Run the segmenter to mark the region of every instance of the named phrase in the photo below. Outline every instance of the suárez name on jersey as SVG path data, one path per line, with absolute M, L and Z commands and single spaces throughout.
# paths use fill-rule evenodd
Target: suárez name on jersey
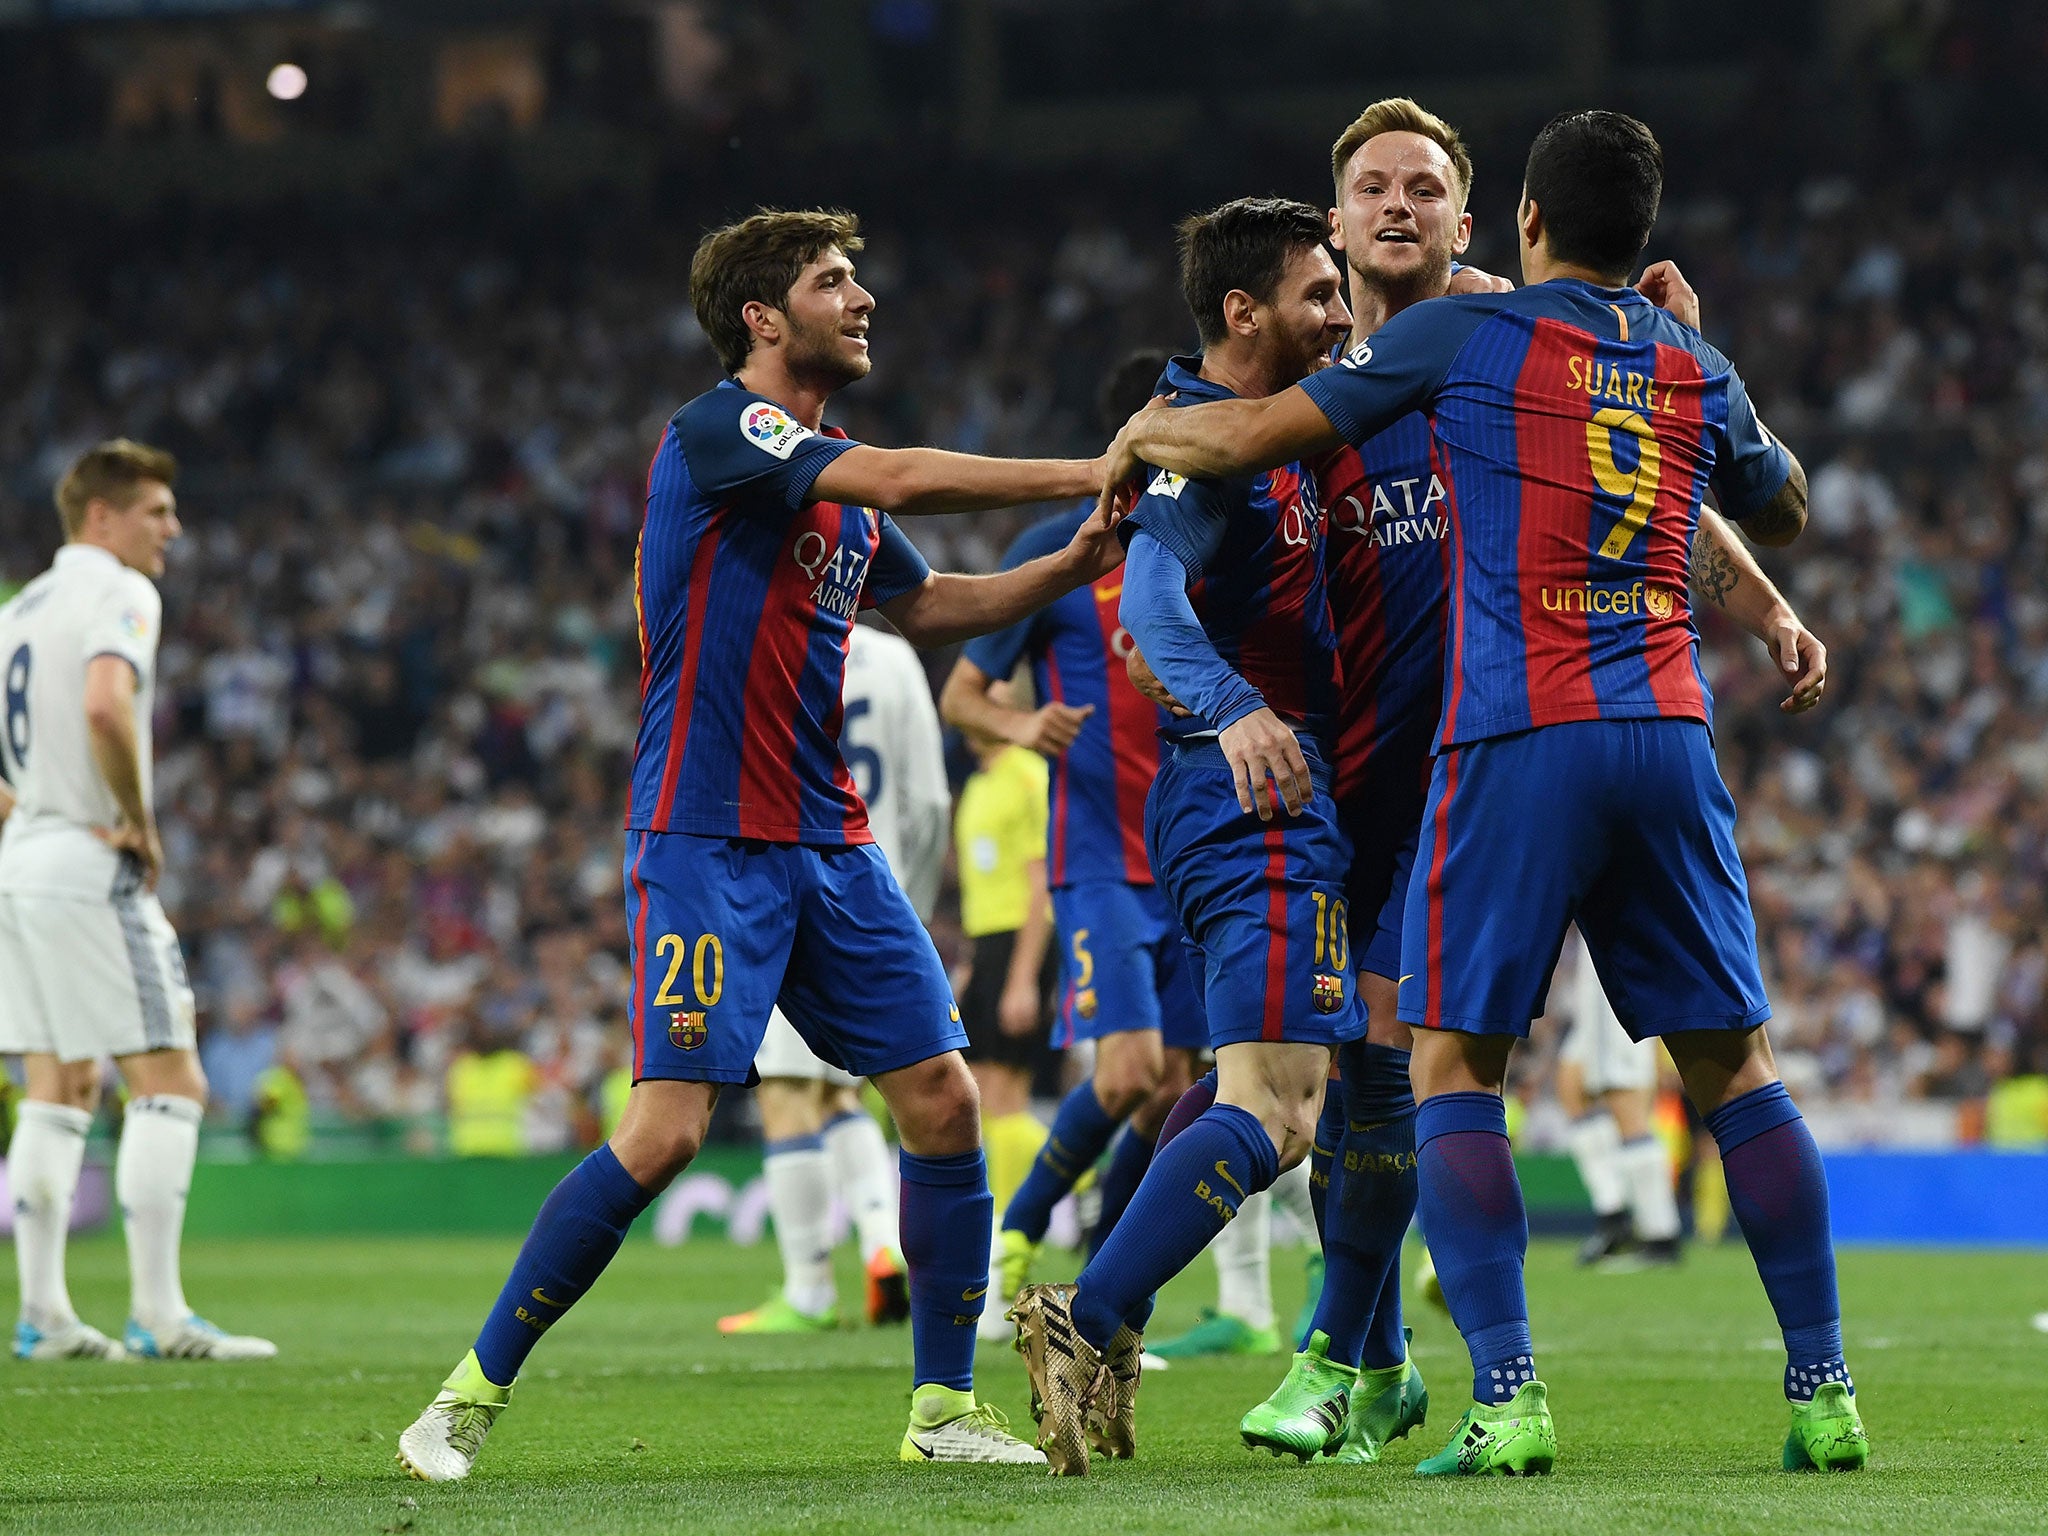
M 813 584 L 810 600 L 826 611 L 849 621 L 857 618 L 861 588 L 873 557 L 868 552 L 842 544 L 834 544 L 814 529 L 799 535 L 792 549 L 793 558 Z

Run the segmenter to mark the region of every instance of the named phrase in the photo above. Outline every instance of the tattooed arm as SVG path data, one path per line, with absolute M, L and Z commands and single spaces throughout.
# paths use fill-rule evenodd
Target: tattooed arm
M 1827 659 L 1826 647 L 1802 625 L 1793 609 L 1760 567 L 1731 524 L 1712 509 L 1703 507 L 1691 552 L 1690 585 L 1699 598 L 1723 610 L 1738 626 L 1763 641 L 1782 670 L 1792 692 L 1780 707 L 1787 713 L 1803 712 L 1819 704 L 1825 682 Z

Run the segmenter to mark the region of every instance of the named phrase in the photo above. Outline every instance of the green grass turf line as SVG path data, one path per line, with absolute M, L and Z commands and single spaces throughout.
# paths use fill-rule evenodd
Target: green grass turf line
M 2039 1402 L 2048 1344 L 2027 1322 L 2048 1300 L 2038 1254 L 1850 1251 L 1843 1258 L 1849 1355 L 1876 1450 L 1865 1476 L 1791 1476 L 1775 1470 L 1786 1421 L 1775 1326 L 1742 1248 L 1692 1254 L 1681 1270 L 1615 1277 L 1574 1271 L 1567 1246 L 1539 1244 L 1529 1262 L 1540 1367 L 1550 1386 L 1563 1451 L 1555 1477 L 1531 1482 L 1419 1483 L 1411 1467 L 1449 1434 L 1469 1380 L 1462 1346 L 1441 1313 L 1415 1303 L 1416 1357 L 1432 1386 L 1432 1422 L 1375 1468 L 1300 1467 L 1243 1451 L 1235 1421 L 1279 1379 L 1281 1358 L 1183 1362 L 1143 1386 L 1139 1460 L 1059 1483 L 1027 1469 L 899 1466 L 893 1459 L 907 1409 L 908 1334 L 859 1328 L 793 1341 L 719 1338 L 713 1319 L 759 1300 L 772 1283 L 772 1248 L 630 1243 L 594 1294 L 543 1342 L 469 1484 L 436 1488 L 404 1481 L 393 1464 L 395 1440 L 466 1346 L 517 1245 L 508 1239 L 467 1238 L 195 1241 L 187 1250 L 187 1292 L 224 1327 L 274 1336 L 283 1354 L 268 1364 L 0 1365 L 0 1532 L 306 1532 L 1019 1532 L 1513 1532 L 1513 1536 L 1700 1533 L 2024 1532 L 2048 1527 L 2048 1447 L 2015 1403 Z M 125 1308 L 125 1264 L 117 1237 L 74 1245 L 71 1288 L 85 1318 L 113 1330 Z M 983 1346 L 981 1387 L 1028 1434 L 1025 1378 L 1012 1352 Z M 1157 1330 L 1177 1331 L 1214 1292 L 1214 1266 L 1204 1258 L 1161 1299 Z M 1284 1318 L 1301 1296 L 1299 1251 L 1281 1250 L 1273 1265 Z M 841 1271 L 842 1311 L 858 1314 L 859 1277 L 849 1257 Z M 1040 1268 L 1047 1279 L 1073 1272 L 1056 1256 Z

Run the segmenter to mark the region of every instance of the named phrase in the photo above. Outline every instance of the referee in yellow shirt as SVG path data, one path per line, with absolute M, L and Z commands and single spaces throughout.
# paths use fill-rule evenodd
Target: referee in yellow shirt
M 1031 750 L 970 733 L 968 739 L 980 765 L 964 784 L 954 819 L 963 930 L 972 942 L 971 971 L 961 997 L 962 1020 L 971 1042 L 965 1056 L 980 1089 L 991 1188 L 1000 1211 L 1025 1177 L 1045 1138 L 1044 1126 L 1028 1111 L 1033 1064 L 1048 1025 L 1046 1001 L 1051 983 L 1050 909 L 1045 880 L 1049 771 L 1045 759 Z

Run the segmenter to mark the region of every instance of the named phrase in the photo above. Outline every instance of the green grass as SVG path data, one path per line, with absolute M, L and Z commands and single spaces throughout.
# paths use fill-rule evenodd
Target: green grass
M 771 1249 L 630 1244 L 597 1290 L 541 1347 L 469 1484 L 435 1488 L 402 1480 L 392 1461 L 396 1437 L 461 1353 L 515 1248 L 510 1240 L 305 1240 L 195 1242 L 187 1251 L 187 1291 L 217 1321 L 277 1338 L 282 1357 L 262 1365 L 0 1365 L 0 1530 L 203 1532 L 879 1531 L 1085 1531 L 1545 1533 L 2016 1532 L 2048 1527 L 2040 1419 L 2048 1343 L 2027 1321 L 2048 1299 L 2038 1254 L 1845 1253 L 1849 1349 L 1877 1458 L 1866 1476 L 1790 1476 L 1775 1470 L 1785 1424 L 1775 1327 L 1742 1249 L 1696 1254 L 1682 1271 L 1622 1277 L 1577 1274 L 1563 1246 L 1538 1245 L 1530 1269 L 1541 1370 L 1550 1384 L 1563 1452 L 1556 1476 L 1528 1482 L 1420 1483 L 1411 1466 L 1442 1441 L 1463 1405 L 1465 1353 L 1445 1318 L 1417 1305 L 1415 1354 L 1435 1393 L 1430 1425 L 1376 1468 L 1302 1468 L 1242 1450 L 1235 1420 L 1279 1378 L 1278 1359 L 1188 1362 L 1145 1382 L 1138 1460 L 1060 1483 L 1019 1469 L 902 1467 L 893 1460 L 907 1401 L 907 1335 L 856 1329 L 797 1344 L 716 1337 L 712 1319 L 766 1293 Z M 73 1292 L 85 1316 L 107 1328 L 121 1320 L 126 1278 L 118 1239 L 96 1238 L 73 1248 Z M 1014 1354 L 983 1348 L 982 1390 L 1025 1426 L 1026 1384 Z M 1214 1290 L 1206 1259 L 1162 1300 L 1159 1328 L 1179 1327 Z M 1276 1286 L 1289 1309 L 1301 1294 L 1297 1254 L 1275 1255 Z

